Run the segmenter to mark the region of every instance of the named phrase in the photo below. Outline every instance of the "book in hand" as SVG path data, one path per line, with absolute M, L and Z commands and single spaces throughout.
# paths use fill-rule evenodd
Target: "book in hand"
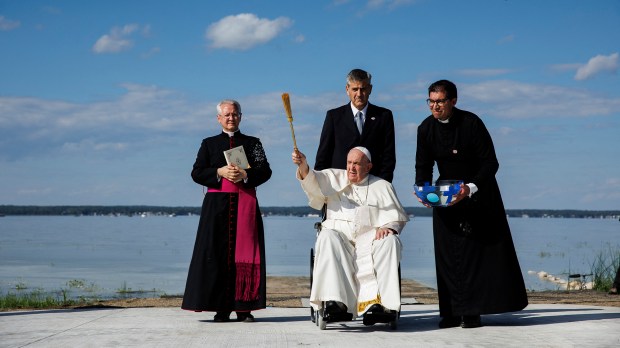
M 250 168 L 243 146 L 238 146 L 224 151 L 225 158 L 228 165 L 235 165 L 240 168 L 244 170 Z

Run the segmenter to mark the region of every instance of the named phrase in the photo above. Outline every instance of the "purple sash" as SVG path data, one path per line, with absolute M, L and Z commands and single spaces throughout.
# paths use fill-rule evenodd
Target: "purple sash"
M 257 300 L 259 296 L 260 274 L 260 253 L 258 239 L 258 232 L 256 226 L 256 190 L 243 187 L 242 182 L 234 183 L 226 179 L 222 179 L 222 185 L 221 189 L 208 188 L 208 192 L 234 193 L 239 193 L 238 203 L 236 244 L 235 249 L 236 283 L 236 288 L 235 299 L 242 301 L 250 301 Z

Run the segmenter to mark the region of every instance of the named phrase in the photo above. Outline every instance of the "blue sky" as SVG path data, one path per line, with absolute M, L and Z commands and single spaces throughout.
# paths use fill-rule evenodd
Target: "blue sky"
M 451 79 L 459 88 L 458 107 L 480 115 L 493 136 L 500 165 L 498 177 L 506 208 L 620 210 L 620 2 L 615 0 L 586 2 L 581 0 L 523 1 L 509 0 L 465 1 L 406 0 L 242 1 L 78 1 L 0 0 L 0 204 L 33 205 L 143 205 L 200 206 L 203 190 L 189 176 L 201 139 L 218 133 L 215 106 L 220 99 L 235 98 L 243 107 L 242 131 L 260 137 L 274 172 L 271 180 L 258 189 L 261 206 L 303 206 L 307 202 L 294 176 L 295 168 L 291 161 L 292 142 L 280 95 L 290 93 L 298 146 L 313 164 L 325 111 L 346 103 L 345 76 L 353 68 L 362 68 L 374 74 L 371 102 L 392 109 L 397 127 L 397 164 L 394 185 L 404 205 L 419 206 L 412 193 L 417 125 L 430 114 L 425 103 L 428 85 L 437 79 Z

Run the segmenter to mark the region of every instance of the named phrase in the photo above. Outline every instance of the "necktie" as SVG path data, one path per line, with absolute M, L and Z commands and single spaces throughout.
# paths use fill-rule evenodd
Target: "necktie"
M 358 111 L 355 116 L 355 121 L 360 135 L 362 134 L 363 124 L 362 112 L 360 112 Z

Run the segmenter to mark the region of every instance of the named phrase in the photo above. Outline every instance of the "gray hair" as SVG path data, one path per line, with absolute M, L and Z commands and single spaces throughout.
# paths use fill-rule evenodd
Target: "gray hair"
M 235 100 L 231 99 L 224 99 L 217 104 L 217 111 L 218 115 L 222 113 L 222 108 L 221 110 L 222 105 L 234 105 L 238 113 L 240 114 L 242 113 L 241 108 L 241 106 L 239 102 Z
M 348 74 L 346 79 L 347 85 L 351 82 L 356 81 L 367 81 L 370 85 L 371 81 L 372 75 L 369 73 L 361 69 L 352 69 Z

